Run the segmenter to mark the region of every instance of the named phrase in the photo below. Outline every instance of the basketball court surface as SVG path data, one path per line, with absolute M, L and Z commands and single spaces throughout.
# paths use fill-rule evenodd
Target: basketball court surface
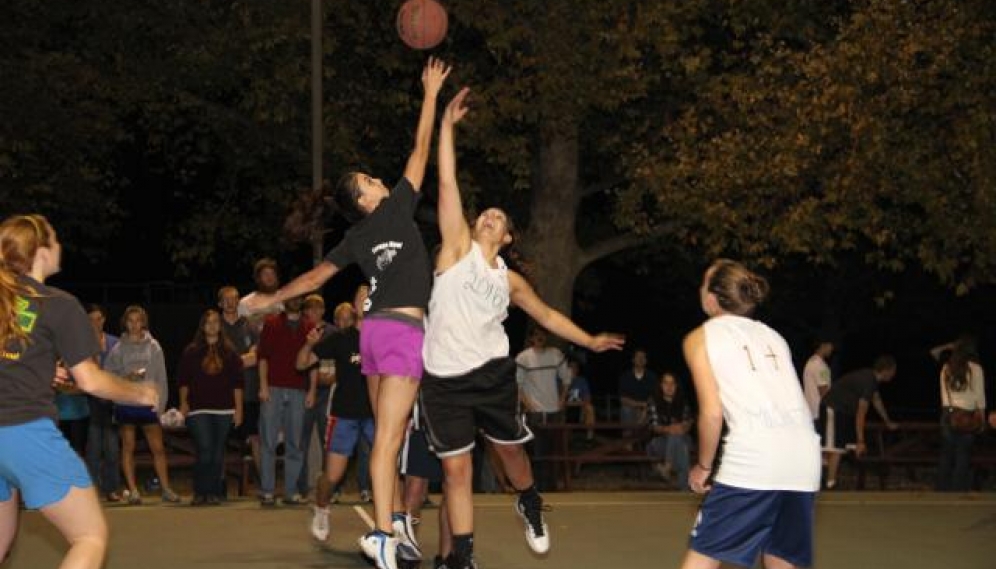
M 348 501 L 332 506 L 332 535 L 326 544 L 317 544 L 309 535 L 311 507 L 280 507 L 262 510 L 255 500 L 241 499 L 216 507 L 193 508 L 183 505 L 112 506 L 106 509 L 112 533 L 108 569 L 176 569 L 181 567 L 242 568 L 370 568 L 359 554 L 355 539 L 367 530 L 373 508 Z M 552 551 L 542 559 L 531 554 L 525 543 L 521 523 L 513 508 L 514 498 L 508 495 L 475 495 L 477 523 L 475 535 L 476 556 L 481 569 L 659 569 L 679 566 L 699 501 L 697 496 L 661 492 L 611 493 L 576 492 L 547 495 L 552 510 L 546 514 L 551 529 Z M 996 494 L 966 494 L 839 492 L 820 495 L 816 518 L 816 568 L 996 569 Z M 57 567 L 65 546 L 56 531 L 35 512 L 22 512 L 22 527 L 7 568 Z M 427 559 L 420 567 L 427 568 L 437 549 L 437 508 L 425 509 L 419 535 Z

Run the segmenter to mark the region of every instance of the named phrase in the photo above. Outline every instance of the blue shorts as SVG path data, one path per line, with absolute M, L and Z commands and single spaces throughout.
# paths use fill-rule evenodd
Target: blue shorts
M 39 509 L 60 501 L 67 495 L 72 487 L 89 488 L 92 483 L 84 463 L 62 435 L 52 420 L 43 418 L 19 425 L 0 427 L 0 503 L 12 499 L 12 489 L 20 489 L 25 504 L 28 509 Z
M 810 567 L 813 556 L 813 524 L 816 492 L 752 490 L 737 488 L 715 483 L 703 502 L 691 534 L 690 548 L 698 553 L 720 561 L 752 568 L 761 554 L 770 554 L 800 567 Z
M 372 448 L 375 432 L 375 426 L 373 418 L 363 419 L 348 419 L 329 416 L 326 430 L 327 452 L 348 457 L 352 455 L 361 434 Z

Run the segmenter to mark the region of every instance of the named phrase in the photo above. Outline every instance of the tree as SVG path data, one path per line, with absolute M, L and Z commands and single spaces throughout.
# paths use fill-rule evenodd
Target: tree
M 961 292 L 996 279 L 996 243 L 988 229 L 996 220 L 994 177 L 994 100 L 990 97 L 996 76 L 992 61 L 996 11 L 986 2 L 909 2 L 871 0 L 855 3 L 830 41 L 800 47 L 766 33 L 747 43 L 740 64 L 704 83 L 696 104 L 685 108 L 678 119 L 660 126 L 656 142 L 632 153 L 627 160 L 638 177 L 618 212 L 620 223 L 638 215 L 639 204 L 648 199 L 655 203 L 655 215 L 675 225 L 677 238 L 710 256 L 733 254 L 774 268 L 796 258 L 812 266 L 835 267 L 856 257 L 871 269 L 898 272 L 912 266 L 928 271 Z

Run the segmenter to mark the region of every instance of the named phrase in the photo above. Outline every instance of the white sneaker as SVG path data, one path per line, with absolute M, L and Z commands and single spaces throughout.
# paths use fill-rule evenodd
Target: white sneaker
M 371 532 L 361 537 L 358 542 L 362 552 L 374 562 L 377 569 L 398 569 L 397 562 L 397 551 L 398 539 L 379 533 Z
M 311 533 L 316 540 L 321 541 L 326 541 L 330 535 L 329 512 L 329 507 L 324 508 L 315 506 L 311 526 Z
M 549 529 L 543 518 L 543 506 L 541 498 L 535 503 L 527 503 L 521 496 L 516 502 L 516 510 L 524 522 L 526 541 L 532 551 L 538 554 L 544 554 L 548 552 L 550 547 Z
M 417 541 L 412 522 L 413 518 L 410 514 L 405 513 L 392 519 L 392 525 L 394 533 L 398 540 L 398 553 L 402 560 L 407 561 L 422 561 L 422 553 Z

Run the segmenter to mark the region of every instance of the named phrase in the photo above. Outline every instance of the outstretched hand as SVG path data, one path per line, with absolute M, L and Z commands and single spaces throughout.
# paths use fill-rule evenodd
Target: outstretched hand
M 602 352 L 610 350 L 621 350 L 625 342 L 625 337 L 618 334 L 602 333 L 593 337 L 592 341 L 588 347 L 591 350 L 595 352 Z
M 469 110 L 465 103 L 470 91 L 469 87 L 464 87 L 456 94 L 448 104 L 444 112 L 443 119 L 443 123 L 455 124 L 461 121 Z
M 258 292 L 244 298 L 242 301 L 244 310 L 250 314 L 262 311 L 268 308 L 277 302 L 275 294 L 259 293 Z
M 422 81 L 425 94 L 433 97 L 437 96 L 445 80 L 453 68 L 438 58 L 430 57 L 422 73 Z

